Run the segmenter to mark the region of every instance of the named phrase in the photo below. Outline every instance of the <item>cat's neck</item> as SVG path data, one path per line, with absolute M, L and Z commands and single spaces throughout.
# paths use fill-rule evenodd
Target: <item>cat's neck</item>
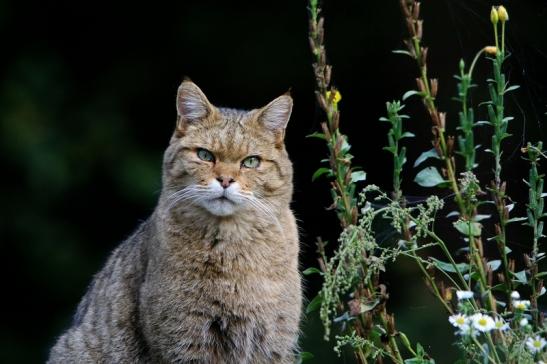
M 199 241 L 208 242 L 213 245 L 222 242 L 232 243 L 250 241 L 265 235 L 269 235 L 284 236 L 283 224 L 284 225 L 283 211 L 288 210 L 288 206 L 285 208 L 279 208 L 268 214 L 264 214 L 250 210 L 240 212 L 230 216 L 215 216 L 207 212 L 200 208 L 189 208 L 177 211 L 167 211 L 159 209 L 155 214 L 155 222 L 160 228 L 157 230 L 165 232 L 165 238 L 170 240 L 174 239 L 184 241 Z

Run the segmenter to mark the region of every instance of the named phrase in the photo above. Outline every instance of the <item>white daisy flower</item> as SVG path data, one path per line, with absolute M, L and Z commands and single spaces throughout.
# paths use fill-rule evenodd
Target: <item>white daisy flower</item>
M 530 301 L 528 300 L 516 300 L 514 301 L 513 302 L 513 306 L 515 309 L 523 311 L 527 309 L 530 305 Z
M 531 338 L 531 337 L 526 340 L 526 345 L 529 351 L 533 353 L 536 353 L 540 351 L 547 345 L 547 341 L 543 338 L 539 336 L 534 337 L 536 338 Z
M 462 314 L 459 313 L 448 317 L 450 318 L 449 319 L 449 322 L 454 326 L 461 329 L 465 326 L 468 326 L 469 318 L 466 316 Z
M 457 291 L 456 293 L 458 300 L 470 299 L 473 298 L 473 294 L 474 295 L 472 291 Z
M 465 324 L 456 332 L 457 335 L 464 336 L 470 336 L 475 337 L 479 335 L 479 332 L 472 327 L 471 325 Z
M 488 332 L 495 328 L 495 323 L 492 317 L 485 315 L 481 313 L 478 313 L 471 316 L 471 320 L 473 324 L 474 327 L 478 330 L 482 332 Z
M 527 318 L 522 318 L 519 322 L 519 324 L 522 328 L 523 327 L 527 326 L 529 322 Z
M 512 291 L 511 296 L 511 297 L 513 300 L 517 300 L 520 299 L 520 295 L 518 291 Z
M 509 329 L 509 325 L 503 318 L 499 318 L 499 317 L 495 319 L 494 324 L 494 328 L 501 331 L 505 331 L 505 330 Z

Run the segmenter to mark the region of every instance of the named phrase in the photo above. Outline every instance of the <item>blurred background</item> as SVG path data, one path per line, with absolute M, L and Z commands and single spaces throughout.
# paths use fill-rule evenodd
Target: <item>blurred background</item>
M 296 103 L 285 140 L 295 168 L 294 210 L 300 221 L 303 268 L 316 265 L 315 242 L 317 236 L 334 242 L 340 229 L 333 212 L 325 209 L 331 203 L 327 180 L 310 181 L 327 150 L 320 141 L 305 137 L 318 129 L 322 116 L 315 105 L 314 84 L 307 34 L 307 12 L 305 0 L 254 1 L 100 2 L 1 0 L 0 7 L 0 155 L 2 159 L 0 232 L 3 312 L 0 319 L 0 363 L 44 363 L 50 347 L 67 325 L 93 274 L 99 270 L 111 250 L 134 230 L 153 211 L 160 188 L 161 158 L 175 124 L 175 94 L 180 82 L 186 75 L 198 84 L 215 105 L 250 109 L 260 107 L 290 88 Z M 405 31 L 397 0 L 373 1 L 325 1 L 326 37 L 329 59 L 334 66 L 334 82 L 341 92 L 341 129 L 349 136 L 356 162 L 368 172 L 368 181 L 390 189 L 391 157 L 381 149 L 386 139 L 386 126 L 377 120 L 385 113 L 385 101 L 396 99 L 413 87 L 416 71 L 412 59 L 390 52 L 401 47 Z M 509 130 L 515 135 L 506 145 L 506 173 L 511 195 L 518 198 L 525 192 L 521 181 L 527 170 L 518 150 L 524 141 L 546 140 L 543 125 L 547 108 L 547 2 L 543 0 L 502 1 L 510 13 L 508 44 L 512 55 L 506 66 L 511 82 L 522 85 L 508 102 L 508 113 L 515 116 Z M 440 78 L 439 109 L 448 111 L 452 131 L 457 120 L 457 104 L 450 99 L 456 92 L 454 77 L 460 57 L 470 61 L 477 50 L 492 43 L 489 10 L 494 3 L 482 0 L 425 0 L 422 4 L 426 45 L 430 45 L 430 75 Z M 400 261 L 390 267 L 385 280 L 391 295 L 390 310 L 395 312 L 399 328 L 421 344 L 441 363 L 453 361 L 457 349 L 449 346 L 453 333 L 440 306 L 429 295 L 411 262 Z M 351 355 L 336 357 L 330 344 L 322 341 L 322 328 L 315 313 L 303 319 L 302 349 L 315 354 L 314 363 L 352 363 Z M 410 99 L 406 111 L 413 116 L 406 126 L 419 137 L 411 141 L 408 155 L 411 162 L 423 151 L 430 148 L 430 124 L 417 99 Z M 412 181 L 415 173 L 409 163 L 403 187 L 414 200 L 432 192 L 417 188 Z M 475 72 L 477 82 L 483 87 L 490 64 L 482 60 Z M 306 280 L 306 296 L 313 299 L 321 283 L 315 276 Z M 483 155 L 478 171 L 481 178 L 489 179 L 491 160 Z M 485 100 L 484 88 L 473 93 L 474 101 Z M 518 246 L 518 231 L 512 241 Z

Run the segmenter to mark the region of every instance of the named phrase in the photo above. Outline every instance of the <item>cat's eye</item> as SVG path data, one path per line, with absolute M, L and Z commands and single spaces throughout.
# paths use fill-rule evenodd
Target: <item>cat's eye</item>
M 245 158 L 242 162 L 242 166 L 246 168 L 257 168 L 260 164 L 260 158 L 257 156 L 252 156 Z
M 201 160 L 209 162 L 214 162 L 215 160 L 213 153 L 205 149 L 201 148 L 197 150 L 197 155 Z

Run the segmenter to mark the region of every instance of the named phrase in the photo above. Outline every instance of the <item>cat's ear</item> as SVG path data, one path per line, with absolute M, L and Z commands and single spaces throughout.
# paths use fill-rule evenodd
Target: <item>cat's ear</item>
M 184 135 L 187 126 L 192 123 L 200 121 L 209 116 L 209 114 L 213 111 L 213 107 L 199 87 L 189 80 L 185 80 L 179 87 L 177 95 L 176 105 L 177 109 L 178 117 L 176 129 L 176 134 L 180 136 Z
M 293 101 L 290 95 L 287 93 L 275 99 L 263 108 L 259 110 L 259 115 L 258 120 L 264 127 L 273 132 L 276 136 L 276 143 L 281 143 L 282 145 L 286 127 L 292 111 Z

